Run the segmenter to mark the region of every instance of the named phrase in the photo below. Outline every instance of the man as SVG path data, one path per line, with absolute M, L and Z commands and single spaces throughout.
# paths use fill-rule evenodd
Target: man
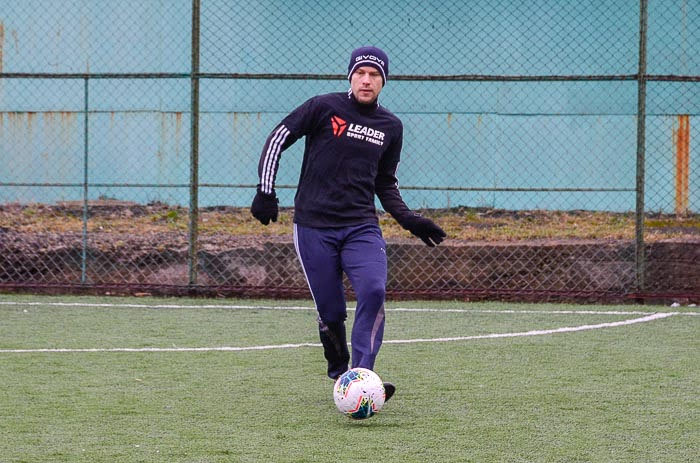
M 347 317 L 342 272 L 348 276 L 357 298 L 355 317 L 351 335 L 352 367 L 361 367 L 373 370 L 376 357 L 382 343 L 384 327 L 384 305 L 387 277 L 386 245 L 379 227 L 374 202 L 375 193 L 384 208 L 405 228 L 432 247 L 440 243 L 447 234 L 432 221 L 411 211 L 401 197 L 396 176 L 402 145 L 403 125 L 396 116 L 378 104 L 378 97 L 386 82 L 389 72 L 389 59 L 383 51 L 375 47 L 361 47 L 352 52 L 347 72 L 351 87 L 347 93 L 331 93 L 311 98 L 284 118 L 266 140 L 258 166 L 260 181 L 251 208 L 252 215 L 266 225 L 277 220 L 278 202 L 274 187 L 281 153 L 301 137 L 306 136 L 305 149 L 295 200 L 294 219 L 294 241 L 296 250 L 318 312 L 319 333 L 328 365 L 327 374 L 334 380 L 347 370 L 350 357 L 347 345 L 345 323 Z M 385 382 L 387 400 L 394 394 L 395 386 Z

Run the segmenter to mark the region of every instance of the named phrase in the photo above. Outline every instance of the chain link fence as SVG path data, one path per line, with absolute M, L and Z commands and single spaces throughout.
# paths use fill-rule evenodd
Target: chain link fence
M 388 245 L 390 297 L 560 299 L 697 298 L 700 294 L 700 158 L 697 154 L 700 95 L 700 3 L 688 0 L 583 0 L 387 1 L 357 10 L 347 2 L 198 0 L 104 2 L 96 0 L 0 0 L 0 289 L 136 292 L 308 297 L 308 291 L 291 239 L 292 204 L 304 149 L 301 141 L 283 153 L 277 181 L 282 214 L 278 223 L 263 228 L 247 212 L 257 181 L 257 163 L 266 135 L 290 111 L 315 94 L 348 90 L 345 72 L 352 48 L 376 45 L 390 54 L 390 77 L 379 101 L 402 119 L 405 133 L 399 179 L 406 204 L 433 218 L 449 232 L 449 239 L 438 248 L 429 249 L 379 212 Z

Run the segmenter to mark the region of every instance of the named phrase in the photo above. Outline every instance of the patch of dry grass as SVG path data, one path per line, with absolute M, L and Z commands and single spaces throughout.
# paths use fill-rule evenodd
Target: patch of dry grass
M 450 238 L 471 241 L 506 241 L 552 239 L 618 239 L 630 240 L 635 238 L 635 219 L 633 213 L 617 213 L 586 211 L 511 211 L 477 208 L 455 208 L 447 210 L 428 210 L 420 212 L 434 220 L 444 228 Z M 88 232 L 136 233 L 183 232 L 188 231 L 189 211 L 184 208 L 155 204 L 146 206 L 129 203 L 96 201 L 89 206 Z M 77 204 L 52 206 L 37 204 L 33 205 L 0 205 L 0 228 L 22 233 L 80 233 L 83 229 L 82 207 Z M 280 236 L 291 235 L 293 214 L 292 209 L 281 209 L 278 221 L 265 227 L 252 217 L 247 208 L 220 207 L 200 210 L 198 232 L 203 235 L 219 234 Z M 670 238 L 696 240 L 700 239 L 700 214 L 681 216 L 655 214 L 645 218 L 645 240 L 651 241 Z M 389 214 L 380 214 L 380 224 L 386 238 L 409 238 L 410 234 L 401 228 Z

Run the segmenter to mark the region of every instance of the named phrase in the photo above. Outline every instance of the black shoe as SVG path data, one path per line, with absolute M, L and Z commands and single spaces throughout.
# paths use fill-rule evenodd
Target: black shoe
M 396 390 L 396 388 L 393 384 L 388 382 L 384 382 L 383 385 L 385 389 L 385 402 L 389 400 L 394 394 Z

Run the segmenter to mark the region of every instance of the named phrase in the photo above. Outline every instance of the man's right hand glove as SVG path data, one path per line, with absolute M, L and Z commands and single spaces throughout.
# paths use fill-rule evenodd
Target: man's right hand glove
M 270 194 L 263 193 L 258 185 L 256 194 L 251 205 L 251 214 L 264 225 L 268 225 L 271 221 L 276 223 L 278 216 L 278 200 L 274 191 Z
M 429 219 L 416 214 L 414 214 L 403 220 L 403 227 L 422 240 L 428 246 L 433 247 L 442 242 L 447 235 L 442 228 Z

